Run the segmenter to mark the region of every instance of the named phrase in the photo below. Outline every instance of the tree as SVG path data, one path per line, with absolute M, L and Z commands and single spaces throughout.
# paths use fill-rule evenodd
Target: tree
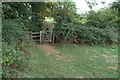
M 118 27 L 117 23 L 118 25 L 117 20 L 118 22 L 118 16 L 117 18 L 118 12 L 117 11 L 109 8 L 105 9 L 101 9 L 97 12 L 93 11 L 89 11 L 89 14 L 87 16 L 87 23 L 85 23 L 89 26 L 92 25 L 92 26 L 100 28 L 111 27 L 116 27 L 117 28 Z
M 87 3 L 89 8 L 91 9 L 89 10 L 92 10 L 94 6 L 98 5 L 98 3 L 94 0 L 90 1 L 92 2 L 86 0 Z
M 118 10 L 119 14 L 120 12 L 120 1 L 118 0 L 117 1 L 112 3 L 111 6 L 111 8 Z

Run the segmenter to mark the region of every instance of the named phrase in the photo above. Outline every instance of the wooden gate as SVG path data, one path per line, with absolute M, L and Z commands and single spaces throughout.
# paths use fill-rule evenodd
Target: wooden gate
M 31 35 L 34 41 L 40 43 L 45 42 L 49 42 L 54 43 L 54 36 L 53 31 L 48 32 L 50 31 L 39 31 L 37 32 L 31 32 Z
M 34 41 L 35 39 L 35 41 L 40 43 L 45 42 L 45 41 L 54 43 L 54 35 L 53 31 L 55 26 L 53 25 L 55 24 L 49 23 L 45 23 L 43 31 L 34 32 L 33 31 L 31 35 L 33 39 Z

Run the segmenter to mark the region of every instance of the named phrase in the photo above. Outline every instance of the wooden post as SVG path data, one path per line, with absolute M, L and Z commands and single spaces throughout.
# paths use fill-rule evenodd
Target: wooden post
M 40 31 L 40 44 L 42 40 L 42 38 L 41 40 L 42 36 L 42 31 Z
M 53 45 L 54 41 L 55 35 L 53 31 L 52 42 Z

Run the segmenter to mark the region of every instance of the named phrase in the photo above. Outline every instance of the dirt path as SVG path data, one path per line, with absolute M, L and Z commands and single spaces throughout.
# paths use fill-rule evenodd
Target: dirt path
M 48 56 L 53 55 L 57 56 L 56 57 L 56 60 L 61 60 L 62 59 L 62 55 L 60 54 L 59 50 L 55 49 L 51 44 L 42 44 L 38 45 L 38 46 L 42 51 L 43 52 L 47 54 Z
M 52 44 L 39 44 L 41 45 L 37 45 L 39 46 L 37 47 L 41 49 L 44 54 L 45 52 L 48 56 L 55 55 L 56 57 L 56 61 L 65 60 L 69 62 L 71 62 L 73 59 L 73 57 L 69 55 L 61 54 L 60 54 L 59 50 L 55 49 Z
M 37 46 L 43 51 L 43 52 L 49 54 L 47 55 L 59 54 L 59 51 L 55 49 L 52 45 L 48 44 L 41 44 Z

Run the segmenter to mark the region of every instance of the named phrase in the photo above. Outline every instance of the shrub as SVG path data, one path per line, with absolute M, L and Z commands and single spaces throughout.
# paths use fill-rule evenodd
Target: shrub
M 72 40 L 71 42 L 83 43 L 90 44 L 103 44 L 107 43 L 111 44 L 112 43 L 116 43 L 118 38 L 117 31 L 116 33 L 116 28 L 112 27 L 113 28 L 107 27 L 109 28 L 105 27 L 104 29 L 97 28 L 93 26 L 94 27 L 88 27 L 80 25 L 75 25 L 70 23 L 68 24 L 64 24 L 58 28 L 56 28 L 56 35 L 57 39 L 61 40 L 59 41 L 63 40 L 63 42 L 69 42 L 67 41 Z
M 16 71 L 20 71 L 24 70 L 24 66 L 28 66 L 27 65 L 28 62 L 27 62 L 30 55 L 29 54 L 28 49 L 31 45 L 35 45 L 34 44 L 32 40 L 28 34 L 27 29 L 25 29 L 24 24 L 23 25 L 20 21 L 16 20 L 3 20 L 2 38 L 3 38 L 2 54 L 2 58 L 3 72 L 2 74 L 4 78 L 13 77 L 18 77 L 18 75 Z
M 2 66 L 3 70 L 2 77 L 4 78 L 8 78 L 17 77 L 18 75 L 17 71 L 23 71 L 24 69 L 24 67 L 28 60 L 27 61 L 27 56 L 25 56 L 21 53 L 22 52 L 16 49 L 12 46 L 8 46 L 7 44 L 3 43 L 2 50 Z
M 23 26 L 25 25 L 23 24 L 18 20 L 3 20 L 3 26 L 2 33 L 2 37 L 3 41 L 9 44 L 9 45 L 13 45 L 16 46 L 21 44 L 22 42 L 31 43 L 31 40 L 33 40 L 29 37 L 27 29 Z
M 68 42 L 71 40 L 71 42 L 76 42 L 77 34 L 76 30 L 77 30 L 74 24 L 70 23 L 65 24 L 63 23 L 62 25 L 57 27 L 55 30 L 55 36 L 59 41 Z
M 84 43 L 89 43 L 100 44 L 111 43 L 115 43 L 116 42 L 118 37 L 117 32 L 115 32 L 115 28 L 107 28 L 101 29 L 94 27 L 79 27 L 79 36 L 80 40 Z
M 106 43 L 118 43 L 118 33 L 116 28 L 112 27 L 112 28 L 107 27 L 103 30 L 104 32 L 105 33 L 106 33 L 105 37 Z

